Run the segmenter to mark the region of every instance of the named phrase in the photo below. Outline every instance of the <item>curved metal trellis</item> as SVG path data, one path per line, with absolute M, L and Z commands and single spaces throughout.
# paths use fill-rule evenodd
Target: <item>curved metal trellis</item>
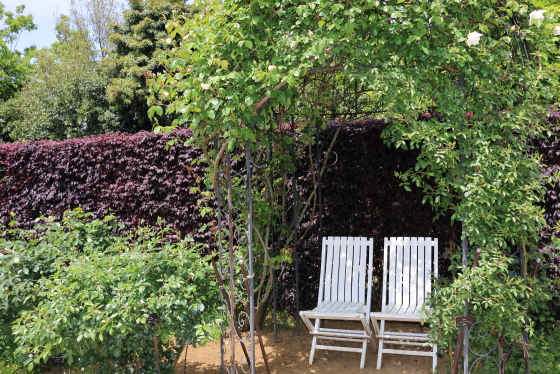
M 221 373 L 233 374 L 244 373 L 255 374 L 255 327 L 255 313 L 252 214 L 252 169 L 262 167 L 253 160 L 250 144 L 247 143 L 244 150 L 237 150 L 233 153 L 226 153 L 217 166 L 221 169 L 216 174 L 218 179 L 215 184 L 216 208 L 217 213 L 218 259 L 219 266 L 214 263 L 219 280 L 223 303 L 227 311 L 223 315 L 228 318 L 228 324 L 222 326 L 221 347 Z M 259 333 L 259 340 L 268 372 L 268 364 Z M 256 155 L 263 154 L 262 148 Z M 241 205 L 247 208 L 241 210 Z
M 506 366 L 513 353 L 520 348 L 519 343 L 517 342 L 508 342 L 504 339 L 503 335 L 499 335 L 495 341 L 488 347 L 486 347 L 486 351 L 475 351 L 471 345 L 469 348 L 469 352 L 474 358 L 469 367 L 469 373 L 473 372 L 481 365 L 485 362 L 490 362 L 496 366 L 498 373 L 505 373 Z M 469 336 L 475 335 L 473 336 L 479 340 L 482 340 L 491 336 L 491 332 L 486 329 L 482 329 L 480 326 L 481 322 L 478 321 L 469 327 Z M 518 373 L 529 373 L 529 356 L 525 354 L 525 370 L 519 369 Z

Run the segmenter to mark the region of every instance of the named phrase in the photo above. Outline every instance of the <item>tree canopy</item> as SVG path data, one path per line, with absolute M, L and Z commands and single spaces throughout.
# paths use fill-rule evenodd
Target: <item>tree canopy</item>
M 113 26 L 121 22 L 121 18 L 122 14 L 119 8 L 119 2 L 116 0 L 71 0 L 70 15 L 76 25 L 78 30 L 87 34 L 90 42 L 96 52 L 96 55 L 103 57 L 107 56 L 111 47 L 109 40 L 109 36 L 112 31 Z
M 127 131 L 132 132 L 143 130 L 152 130 L 152 121 L 147 117 L 149 92 L 146 83 L 148 77 L 160 75 L 164 70 L 159 61 L 159 54 L 171 40 L 168 35 L 165 28 L 166 22 L 175 12 L 189 19 L 191 6 L 185 5 L 185 1 L 171 0 L 144 0 L 142 1 L 130 1 L 130 8 L 124 12 L 124 22 L 114 26 L 113 31 L 109 38 L 114 47 L 104 64 L 105 70 L 111 81 L 107 88 L 107 97 L 115 114 L 119 116 L 120 126 Z
M 26 77 L 31 68 L 30 58 L 32 49 L 27 50 L 22 53 L 16 49 L 20 35 L 25 31 L 30 31 L 36 29 L 32 15 L 24 15 L 25 5 L 16 6 L 15 13 L 5 10 L 4 4 L 0 2 L 0 19 L 3 23 L 4 27 L 0 29 L 0 100 L 4 101 L 14 96 L 17 91 L 25 82 Z
M 176 12 L 185 17 L 190 17 L 190 6 L 176 0 L 161 0 L 129 1 L 129 8 L 122 15 L 116 1 L 72 0 L 69 15 L 57 16 L 57 41 L 51 46 L 35 53 L 33 63 L 28 60 L 14 65 L 22 74 L 18 75 L 17 85 L 11 87 L 5 101 L 0 107 L 0 136 L 5 141 L 25 140 L 42 138 L 59 139 L 119 131 L 131 133 L 152 129 L 152 123 L 147 115 L 149 94 L 145 79 L 162 73 L 164 68 L 159 64 L 159 54 L 164 50 L 169 38 L 165 29 L 166 21 Z M 6 63 L 5 70 L 12 66 Z
M 180 34 L 183 40 L 180 46 L 168 49 L 169 74 L 154 77 L 152 88 L 159 94 L 151 113 L 181 114 L 175 124 L 192 124 L 200 141 L 219 131 L 232 145 L 265 138 L 267 131 L 277 129 L 284 119 L 282 112 L 304 117 L 319 117 L 327 102 L 319 94 L 308 100 L 305 95 L 311 81 L 324 74 L 343 74 L 354 80 L 378 102 L 382 103 L 386 118 L 399 119 L 385 133 L 385 138 L 394 145 L 423 149 L 416 168 L 403 176 L 403 181 L 424 185 L 428 200 L 441 209 L 454 208 L 456 221 L 465 214 L 467 233 L 474 245 L 517 243 L 520 235 L 534 239 L 542 223 L 537 205 L 543 187 L 537 177 L 538 163 L 526 153 L 528 139 L 542 134 L 542 110 L 556 101 L 558 65 L 553 61 L 557 52 L 553 15 L 545 15 L 544 20 L 530 21 L 531 3 L 511 1 L 435 1 L 405 4 L 401 1 L 361 1 L 345 4 L 320 1 L 235 1 L 205 2 L 205 10 L 194 19 L 168 24 L 171 35 Z M 441 116 L 428 122 L 418 120 L 418 112 L 434 110 Z M 468 41 L 475 31 L 482 36 L 475 44 Z M 460 163 L 461 155 L 465 157 L 465 165 Z
M 15 96 L 0 107 L 0 117 L 4 118 L 6 131 L 9 138 L 26 140 L 42 138 L 47 139 L 62 139 L 96 134 L 118 130 L 118 120 L 109 110 L 105 95 L 105 88 L 109 80 L 100 73 L 100 63 L 96 58 L 96 52 L 92 46 L 87 30 L 81 30 L 68 16 L 61 16 L 57 25 L 57 41 L 51 47 L 37 50 L 33 72 L 29 74 L 28 81 Z

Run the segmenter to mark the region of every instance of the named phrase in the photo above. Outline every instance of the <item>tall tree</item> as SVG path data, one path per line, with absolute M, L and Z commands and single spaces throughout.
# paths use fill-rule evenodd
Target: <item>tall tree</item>
M 57 41 L 50 47 L 37 52 L 34 73 L 19 94 L 4 104 L 0 109 L 0 116 L 6 123 L 7 137 L 12 140 L 46 138 L 55 140 L 113 131 L 118 129 L 118 122 L 108 109 L 108 105 L 104 93 L 108 80 L 100 73 L 99 66 L 87 32 L 75 27 L 68 16 L 60 16 L 57 27 Z
M 152 123 L 147 114 L 148 108 L 147 100 L 150 94 L 146 83 L 147 77 L 159 75 L 165 71 L 165 67 L 159 64 L 159 55 L 172 41 L 165 28 L 166 22 L 176 13 L 188 18 L 191 13 L 191 7 L 180 0 L 129 0 L 130 9 L 124 11 L 124 22 L 116 26 L 109 39 L 114 45 L 114 49 L 104 64 L 108 75 L 113 78 L 107 88 L 107 97 L 111 105 L 111 109 L 118 115 L 122 128 L 130 132 L 152 129 Z
M 112 31 L 112 27 L 122 21 L 122 17 L 119 0 L 71 0 L 70 7 L 70 16 L 81 31 L 87 30 L 90 40 L 101 57 L 107 57 L 110 47 L 109 36 Z
M 16 49 L 21 34 L 25 31 L 35 30 L 37 26 L 33 23 L 33 19 L 32 15 L 24 15 L 25 6 L 21 5 L 16 7 L 15 13 L 5 10 L 4 4 L 0 2 L 0 21 L 3 21 L 4 27 L 0 29 L 0 100 L 4 101 L 14 96 L 25 82 L 27 75 L 31 70 L 30 59 L 33 49 L 27 49 L 22 53 Z

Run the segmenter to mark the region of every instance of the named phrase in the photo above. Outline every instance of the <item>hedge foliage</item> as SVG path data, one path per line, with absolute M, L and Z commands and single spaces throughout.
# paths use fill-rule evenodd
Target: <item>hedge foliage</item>
M 41 141 L 0 145 L 0 219 L 5 225 L 11 218 L 10 213 L 14 212 L 21 227 L 31 228 L 36 218 L 43 215 L 61 218 L 64 211 L 79 206 L 99 219 L 111 213 L 129 229 L 141 224 L 156 225 L 158 216 L 184 234 L 192 234 L 195 239 L 208 238 L 208 234 L 197 231 L 206 221 L 199 215 L 196 201 L 201 198 L 199 191 L 203 182 L 205 166 L 192 163 L 202 157 L 199 149 L 178 142 L 175 146 L 167 147 L 167 143 L 176 136 L 185 141 L 190 135 L 189 130 L 180 130 L 171 134 L 157 134 L 142 132 L 133 135 L 111 134 L 60 141 Z M 399 180 L 394 174 L 395 170 L 404 171 L 414 165 L 416 152 L 385 147 L 379 135 L 385 126 L 383 120 L 354 121 L 343 128 L 334 147 L 337 160 L 332 166 L 327 167 L 323 182 L 324 214 L 323 223 L 327 235 L 355 235 L 371 236 L 380 241 L 384 236 L 405 235 L 450 235 L 448 221 L 431 224 L 434 214 L 428 206 L 423 206 L 420 190 L 409 192 L 399 186 Z M 301 194 L 306 195 L 312 175 L 305 169 L 300 176 Z M 320 135 L 323 143 L 328 141 L 336 122 L 332 122 Z
M 206 240 L 212 235 L 198 230 L 205 220 L 200 217 L 196 201 L 200 198 L 199 189 L 202 185 L 205 167 L 194 162 L 200 159 L 202 153 L 199 149 L 184 145 L 167 147 L 167 143 L 177 137 L 182 140 L 189 139 L 190 130 L 180 130 L 170 134 L 155 134 L 148 132 L 140 132 L 134 135 L 120 134 L 110 134 L 59 141 L 37 141 L 22 143 L 0 144 L 0 222 L 6 224 L 10 219 L 10 213 L 14 212 L 21 227 L 31 228 L 35 219 L 42 215 L 60 218 L 65 210 L 81 206 L 84 211 L 91 212 L 99 219 L 111 214 L 124 224 L 126 231 L 142 225 L 156 226 L 158 217 L 183 234 L 190 233 L 196 240 Z
M 387 147 L 381 138 L 381 133 L 387 125 L 383 120 L 353 121 L 342 129 L 333 150 L 336 154 L 336 158 L 327 160 L 328 168 L 322 180 L 323 205 L 323 224 L 325 235 L 362 236 L 374 237 L 379 248 L 385 236 L 427 236 L 438 237 L 444 243 L 455 239 L 453 229 L 450 225 L 450 216 L 434 221 L 435 214 L 429 204 L 422 204 L 423 197 L 421 190 L 411 185 L 410 192 L 400 186 L 402 181 L 395 176 L 395 172 L 403 172 L 414 167 L 418 151 Z M 328 127 L 335 127 L 336 123 L 331 123 Z
M 550 228 L 549 230 L 541 233 L 542 245 L 539 250 L 544 257 L 547 267 L 549 277 L 556 279 L 560 279 L 560 255 L 552 247 L 553 242 L 558 240 L 559 235 L 558 228 L 556 226 L 560 220 L 560 180 L 557 180 L 553 185 L 549 187 L 544 197 L 545 219 Z M 545 119 L 554 131 L 554 134 L 543 139 L 536 140 L 533 145 L 542 156 L 541 161 L 543 165 L 542 175 L 550 176 L 560 172 L 560 144 L 558 136 L 560 130 L 559 126 L 560 122 L 560 111 L 551 108 L 548 115 Z
M 128 231 L 142 224 L 156 226 L 158 216 L 184 235 L 189 234 L 197 240 L 210 240 L 212 233 L 198 230 L 210 220 L 200 216 L 197 203 L 201 196 L 205 166 L 195 162 L 203 156 L 198 148 L 178 142 L 170 148 L 166 144 L 175 137 L 185 140 L 191 136 L 190 130 L 179 130 L 171 134 L 140 132 L 134 135 L 112 134 L 55 142 L 43 141 L 0 145 L 0 222 L 7 224 L 14 212 L 22 228 L 31 228 L 39 215 L 53 215 L 60 218 L 66 209 L 80 206 L 98 219 L 113 213 Z M 369 119 L 347 123 L 338 135 L 322 181 L 324 235 L 373 236 L 379 248 L 385 236 L 431 236 L 440 238 L 440 253 L 447 258 L 454 252 L 460 239 L 460 225 L 450 226 L 450 211 L 435 221 L 435 213 L 428 204 L 422 204 L 422 192 L 413 186 L 409 192 L 405 190 L 395 172 L 402 172 L 414 167 L 418 151 L 389 148 L 382 142 L 381 133 L 388 124 L 382 120 Z M 312 225 L 312 232 L 299 248 L 302 272 L 309 270 L 312 279 L 318 255 L 318 217 L 308 217 L 310 221 L 300 225 L 300 238 Z M 556 135 L 532 144 L 543 154 L 543 173 L 550 174 L 559 170 L 560 154 Z M 545 197 L 546 219 L 553 226 L 560 216 L 560 182 L 549 189 Z M 543 252 L 549 265 L 550 275 L 558 276 L 560 259 L 547 245 L 557 233 L 553 231 L 543 233 Z M 313 178 L 302 155 L 298 170 L 299 193 L 304 197 L 311 192 Z M 339 123 L 332 120 L 320 134 L 320 141 L 325 152 Z M 282 296 L 286 304 L 293 304 L 294 290 L 290 285 Z M 560 119 L 560 112 L 552 110 L 546 120 L 556 124 Z M 314 287 L 304 288 L 303 299 L 314 300 Z M 292 272 L 288 271 L 282 280 L 293 285 Z M 434 115 L 424 114 L 426 121 Z M 442 271 L 447 267 L 442 261 Z

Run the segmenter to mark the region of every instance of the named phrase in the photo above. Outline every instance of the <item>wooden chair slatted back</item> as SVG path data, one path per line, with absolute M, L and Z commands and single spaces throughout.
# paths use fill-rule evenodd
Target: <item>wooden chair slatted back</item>
M 371 276 L 368 276 L 371 270 L 373 262 L 373 239 L 357 237 L 324 237 L 322 244 L 322 251 L 319 296 L 319 303 L 326 301 L 353 302 L 366 304 L 369 308 L 371 305 Z
M 433 273 L 437 279 L 438 273 L 438 239 L 427 237 L 393 237 L 384 239 L 384 252 L 382 298 L 382 306 L 403 306 L 418 307 L 422 305 L 431 291 L 431 277 Z

